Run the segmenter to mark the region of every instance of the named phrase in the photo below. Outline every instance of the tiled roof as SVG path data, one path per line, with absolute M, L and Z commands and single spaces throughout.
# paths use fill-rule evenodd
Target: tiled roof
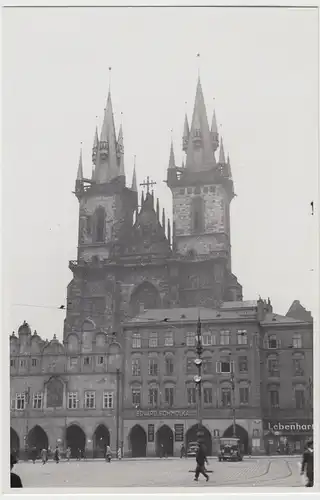
M 263 324 L 296 324 L 301 324 L 303 321 L 292 318 L 285 316 L 273 313 L 267 313 L 264 320 L 260 323 Z

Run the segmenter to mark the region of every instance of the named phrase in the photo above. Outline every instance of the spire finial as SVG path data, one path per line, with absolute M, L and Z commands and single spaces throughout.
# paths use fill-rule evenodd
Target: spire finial
M 82 151 L 82 141 L 80 144 L 80 152 L 78 168 L 77 177 L 77 181 L 81 181 L 83 178 L 83 168 Z
M 196 58 L 197 56 L 198 66 L 198 80 L 200 80 L 200 53 L 197 53 L 197 54 Z
M 111 75 L 112 67 L 107 68 L 109 69 L 109 94 L 111 91 Z

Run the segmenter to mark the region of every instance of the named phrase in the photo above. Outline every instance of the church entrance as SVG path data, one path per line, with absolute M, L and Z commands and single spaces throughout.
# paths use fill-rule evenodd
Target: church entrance
M 188 429 L 187 433 L 186 434 L 186 445 L 188 449 L 188 444 L 192 442 L 197 442 L 199 438 L 203 440 L 202 441 L 206 449 L 206 452 L 207 456 L 212 456 L 212 439 L 210 431 L 205 427 L 201 425 L 200 430 L 198 425 L 199 424 L 195 424 L 195 425 Z M 201 435 L 200 436 L 198 435 L 199 431 L 200 431 Z
M 48 437 L 45 431 L 40 426 L 36 425 L 36 426 L 32 428 L 28 434 L 28 448 L 30 452 L 32 452 L 36 450 L 37 454 L 37 456 L 39 456 L 42 449 L 44 448 L 48 450 Z
M 93 447 L 94 445 L 93 454 L 94 458 L 101 458 L 105 457 L 106 449 L 110 444 L 110 433 L 108 429 L 105 425 L 101 424 L 96 429 L 93 436 Z
M 85 449 L 86 437 L 84 432 L 77 424 L 72 424 L 67 428 L 66 435 L 66 445 L 71 448 L 71 457 L 76 458 L 79 456 L 79 450 L 83 453 Z
M 16 431 L 11 427 L 10 428 L 10 451 L 16 455 L 17 456 L 19 455 L 20 445 L 20 440 L 18 435 Z
M 163 425 L 163 426 L 159 428 L 156 434 L 156 452 L 157 456 L 161 457 L 168 456 L 173 456 L 173 432 L 171 428 L 166 425 Z
M 236 437 L 240 439 L 240 444 L 241 450 L 244 455 L 247 455 L 249 450 L 248 449 L 249 440 L 248 436 L 248 432 L 241 426 L 237 424 L 236 425 Z M 226 430 L 223 435 L 223 437 L 234 437 L 233 434 L 233 424 L 226 429 Z
M 139 425 L 136 425 L 131 429 L 129 437 L 131 447 L 131 451 L 132 457 L 145 457 L 146 455 L 147 439 L 146 433 L 143 428 Z

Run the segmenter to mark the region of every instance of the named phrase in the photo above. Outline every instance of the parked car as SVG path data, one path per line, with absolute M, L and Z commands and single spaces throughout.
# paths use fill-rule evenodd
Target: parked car
M 187 456 L 190 457 L 195 457 L 198 449 L 198 443 L 196 442 L 189 442 L 187 446 Z
M 237 438 L 220 438 L 220 450 L 218 456 L 219 462 L 224 461 L 242 461 L 243 459 L 240 444 L 240 440 Z

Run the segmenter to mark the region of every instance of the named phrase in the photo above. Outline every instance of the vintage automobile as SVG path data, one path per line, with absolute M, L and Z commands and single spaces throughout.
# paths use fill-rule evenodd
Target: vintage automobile
M 187 446 L 187 456 L 190 457 L 195 457 L 198 449 L 198 443 L 196 442 L 189 442 Z
M 242 461 L 243 457 L 241 452 L 240 441 L 238 438 L 220 438 L 220 450 L 218 456 L 219 462 L 224 461 Z

